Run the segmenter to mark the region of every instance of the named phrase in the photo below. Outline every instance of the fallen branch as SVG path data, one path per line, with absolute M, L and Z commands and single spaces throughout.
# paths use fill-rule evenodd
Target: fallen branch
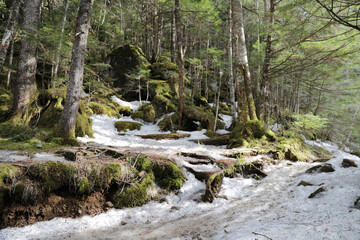
M 270 240 L 274 240 L 273 239 L 265 235 L 259 233 L 253 232 L 251 232 L 255 235 L 256 235 L 264 237 Z

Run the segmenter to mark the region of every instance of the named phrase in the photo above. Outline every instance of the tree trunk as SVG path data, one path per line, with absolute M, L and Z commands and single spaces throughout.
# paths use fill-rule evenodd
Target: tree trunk
M 6 58 L 7 52 L 9 45 L 13 38 L 15 33 L 15 27 L 18 21 L 19 11 L 20 5 L 22 1 L 23 0 L 13 0 L 5 30 L 2 40 L 0 48 L 0 71 L 2 71 L 2 67 L 4 64 Z
M 245 104 L 247 105 L 248 113 L 249 118 L 253 120 L 257 120 L 255 105 L 252 93 L 251 84 L 251 76 L 249 68 L 247 52 L 245 39 L 244 26 L 242 7 L 242 0 L 232 0 L 233 13 L 234 33 L 236 40 L 237 49 L 236 52 L 237 66 L 237 70 L 242 74 L 244 82 L 243 90 L 245 94 L 243 94 L 242 101 L 246 96 L 246 100 Z M 245 112 L 243 116 L 246 116 Z
M 70 0 L 66 0 L 66 4 L 65 6 L 63 18 L 61 31 L 59 43 L 58 48 L 55 59 L 55 65 L 52 82 L 52 87 L 55 88 L 56 86 L 57 76 L 60 63 L 60 59 L 62 47 L 63 37 L 65 29 L 66 22 L 69 5 Z
M 37 33 L 37 29 L 39 21 L 40 12 L 41 0 L 26 0 L 24 7 L 24 17 L 23 21 L 22 26 L 23 35 L 21 41 L 21 48 L 20 53 L 17 73 L 14 90 L 13 115 L 22 114 L 30 102 L 32 96 L 36 90 L 36 76 L 37 60 L 36 53 L 37 45 L 35 40 Z
M 176 58 L 176 31 L 175 24 L 176 26 L 175 13 L 175 9 L 172 15 L 171 30 L 171 61 L 173 62 L 177 61 L 175 60 Z
M 272 38 L 270 26 L 273 23 L 274 19 L 274 14 L 275 10 L 274 1 L 272 0 L 264 0 L 265 14 L 265 18 L 264 22 L 266 25 L 266 27 L 268 34 L 266 38 L 265 56 L 263 66 L 262 73 L 262 77 L 260 85 L 260 95 L 259 102 L 261 102 L 259 111 L 259 118 L 264 121 L 265 108 L 269 108 L 268 90 L 269 82 L 269 73 L 270 65 L 272 50 Z M 269 109 L 266 110 L 269 111 Z
M 7 77 L 7 81 L 6 85 L 8 89 L 10 86 L 11 74 L 13 69 L 12 68 L 14 53 L 14 43 L 17 36 L 17 34 L 15 34 L 13 40 L 11 42 L 11 46 L 9 60 L 9 64 Z
M 229 2 L 229 32 L 228 51 L 228 62 L 229 66 L 228 70 L 229 74 L 228 73 L 229 79 L 229 83 L 228 81 L 230 92 L 230 100 L 231 106 L 232 122 L 236 122 L 236 111 L 235 92 L 234 80 L 233 71 L 233 47 L 232 34 L 233 36 L 232 29 L 233 25 L 232 20 L 232 11 L 231 0 Z
M 62 116 L 61 123 L 61 127 L 62 133 L 65 138 L 75 138 L 75 128 L 78 110 L 80 102 L 82 91 L 82 87 L 84 67 L 84 61 L 86 50 L 92 10 L 92 0 L 81 0 L 78 15 L 76 26 L 76 32 L 72 52 L 72 56 L 69 75 L 69 80 L 64 110 Z
M 184 79 L 185 75 L 184 64 L 184 58 L 183 41 L 182 43 L 183 37 L 181 31 L 181 22 L 180 9 L 180 5 L 179 0 L 175 0 L 175 14 L 176 38 L 177 58 L 177 63 L 179 71 L 179 123 L 178 123 L 180 128 L 181 126 L 182 117 L 184 106 Z

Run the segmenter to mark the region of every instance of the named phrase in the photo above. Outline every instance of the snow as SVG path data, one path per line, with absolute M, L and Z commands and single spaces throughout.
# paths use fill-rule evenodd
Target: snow
M 199 181 L 191 174 L 186 172 L 187 180 L 178 195 L 170 194 L 163 203 L 151 202 L 141 207 L 117 210 L 113 209 L 94 217 L 87 216 L 77 219 L 56 218 L 50 221 L 41 222 L 21 228 L 8 228 L 0 231 L 0 239 L 8 240 L 13 239 L 174 239 L 270 239 L 282 240 L 295 239 L 307 240 L 318 239 L 333 239 L 360 240 L 360 210 L 351 207 L 360 195 L 360 172 L 358 168 L 342 168 L 341 163 L 344 158 L 354 160 L 360 167 L 360 158 L 339 150 L 336 144 L 308 141 L 308 143 L 326 148 L 335 157 L 327 162 L 334 166 L 336 172 L 305 174 L 306 169 L 321 163 L 295 162 L 283 161 L 276 165 L 266 165 L 264 171 L 269 175 L 261 181 L 242 177 L 225 178 L 218 198 L 212 203 L 202 203 L 200 199 L 205 190 L 205 183 Z M 179 151 L 183 151 L 206 155 L 221 159 L 228 150 L 220 148 L 199 145 L 188 140 L 204 136 L 202 131 L 191 133 L 191 137 L 187 139 L 158 141 L 142 139 L 136 135 L 151 133 L 160 133 L 156 125 L 146 124 L 139 130 L 126 132 L 124 136 L 118 135 L 114 127 L 114 121 L 135 121 L 125 117 L 120 119 L 93 115 L 94 138 L 78 138 L 82 141 L 133 148 L 140 147 L 149 151 L 166 153 L 184 165 L 195 167 L 178 155 Z M 311 199 L 307 197 L 321 186 L 327 190 Z M 199 170 L 207 171 L 214 169 L 215 165 L 198 165 Z M 297 186 L 302 181 L 311 182 L 313 186 Z M 257 156 L 253 160 L 263 157 Z
M 112 100 L 118 104 L 124 107 L 129 107 L 131 110 L 136 111 L 140 108 L 141 105 L 145 103 L 149 103 L 149 101 L 134 101 L 130 102 L 124 101 L 115 96 L 112 96 L 111 99 Z

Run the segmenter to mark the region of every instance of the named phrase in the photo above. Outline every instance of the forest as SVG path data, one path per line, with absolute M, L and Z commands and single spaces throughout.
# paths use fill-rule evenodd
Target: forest
M 360 54 L 360 3 L 352 0 L 37 0 L 1 0 L 0 6 L 0 214 L 0 239 L 21 239 L 21 227 L 41 221 L 52 226 L 54 217 L 97 216 L 111 209 L 130 209 L 120 214 L 134 215 L 137 207 L 147 213 L 130 229 L 125 218 L 118 223 L 128 231 L 121 234 L 122 228 L 116 230 L 122 238 L 164 239 L 160 223 L 156 223 L 151 204 L 155 201 L 169 219 L 170 238 L 189 239 L 287 239 L 310 239 L 311 233 L 326 234 L 322 212 L 315 211 L 316 203 L 309 203 L 308 199 L 319 199 L 319 209 L 340 205 L 332 216 L 330 239 L 357 239 L 360 229 L 354 225 L 345 231 L 334 224 L 341 211 L 356 208 L 345 221 L 356 221 L 360 207 L 359 183 L 353 182 L 360 175 L 355 169 L 360 162 L 360 71 L 358 65 Z M 207 228 L 187 225 L 172 217 L 172 211 L 179 211 L 191 225 L 191 218 L 181 208 L 187 204 L 195 211 L 201 212 L 202 205 L 185 202 L 186 197 L 216 208 L 231 211 L 231 199 L 245 199 L 243 193 L 252 187 L 263 186 L 264 194 L 248 193 L 251 197 L 264 200 L 276 181 L 281 181 L 276 196 L 288 205 L 278 205 L 282 209 L 298 203 L 290 199 L 304 196 L 313 215 L 302 215 L 298 221 L 314 217 L 319 219 L 320 230 L 310 224 L 307 234 L 290 230 L 290 226 L 282 226 L 279 232 L 269 223 L 268 229 L 245 227 L 249 236 L 230 227 L 221 235 L 216 227 L 211 234 Z M 92 230 L 94 239 L 114 237 L 108 230 L 100 231 L 95 226 Z M 287 181 L 303 191 L 289 199 L 282 191 L 296 192 Z M 136 230 L 144 219 L 150 223 L 148 232 Z M 68 239 L 87 238 L 74 228 Z M 332 200 L 342 195 L 348 196 L 344 204 Z M 42 238 L 65 239 L 55 232 Z M 191 236 L 177 230 L 175 224 L 180 224 Z M 195 215 L 194 221 L 203 222 L 202 215 Z M 296 178 L 297 173 L 312 177 Z M 283 171 L 290 179 L 280 178 Z M 342 183 L 336 181 L 350 174 Z M 13 232 L 6 227 L 20 227 Z M 348 192 L 337 191 L 340 186 Z M 269 212 L 269 222 L 274 213 Z

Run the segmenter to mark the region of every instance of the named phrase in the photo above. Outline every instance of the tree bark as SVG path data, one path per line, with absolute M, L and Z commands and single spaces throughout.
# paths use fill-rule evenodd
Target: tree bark
M 232 122 L 236 122 L 236 110 L 235 91 L 234 81 L 233 70 L 233 40 L 232 42 L 233 35 L 232 30 L 233 26 L 232 19 L 232 11 L 231 0 L 229 2 L 229 32 L 228 51 L 228 63 L 229 67 L 228 69 L 229 75 L 228 73 L 229 80 L 228 85 L 229 83 L 230 93 L 230 100 L 231 106 Z
M 268 32 L 266 39 L 265 55 L 262 72 L 262 77 L 260 85 L 260 95 L 259 102 L 261 102 L 259 111 L 259 117 L 262 121 L 264 119 L 265 109 L 265 108 L 269 108 L 269 100 L 267 94 L 268 96 L 269 77 L 270 71 L 269 73 L 272 50 L 272 36 L 270 32 L 271 31 L 269 25 L 273 24 L 274 18 L 274 14 L 275 10 L 274 1 L 272 0 L 264 0 L 265 16 L 265 17 L 264 23 L 266 24 L 266 28 Z
M 22 26 L 23 35 L 21 41 L 21 48 L 20 53 L 17 73 L 14 90 L 13 115 L 22 114 L 30 102 L 31 100 L 31 96 L 35 93 L 36 89 L 36 77 L 37 61 L 36 52 L 37 46 L 36 41 L 37 29 L 39 21 L 40 12 L 41 0 L 26 0 L 24 7 L 24 17 L 23 21 Z
M 64 110 L 62 116 L 61 123 L 61 127 L 62 133 L 65 138 L 75 138 L 75 128 L 77 116 L 78 111 L 82 92 L 82 88 L 84 68 L 84 60 L 85 56 L 88 37 L 92 8 L 93 0 L 81 0 L 77 19 L 75 37 L 72 52 L 72 56 L 69 75 L 69 80 Z
M 175 15 L 175 9 L 172 15 L 171 30 L 171 60 L 172 62 L 176 62 L 176 31 L 175 24 L 176 26 Z
M 179 71 L 179 123 L 178 123 L 180 128 L 181 126 L 182 117 L 184 106 L 184 77 L 185 73 L 184 66 L 184 60 L 183 39 L 181 31 L 181 22 L 180 9 L 180 5 L 179 0 L 175 0 L 175 9 L 174 13 L 175 13 L 176 38 L 177 58 L 177 63 Z
M 251 84 L 251 76 L 249 68 L 247 52 L 245 39 L 244 26 L 243 14 L 242 7 L 242 0 L 232 0 L 233 14 L 234 33 L 236 40 L 237 50 L 236 48 L 237 71 L 241 73 L 243 77 L 244 83 L 243 88 L 244 94 L 239 94 L 244 96 L 240 99 L 243 101 L 245 100 L 244 97 L 246 98 L 245 104 L 247 105 L 248 113 L 243 113 L 246 118 L 247 114 L 251 120 L 257 120 L 255 105 L 252 93 Z
M 15 31 L 15 27 L 18 21 L 19 11 L 20 5 L 22 1 L 23 0 L 13 0 L 9 15 L 4 34 L 2 40 L 0 48 L 0 71 L 2 71 L 2 67 L 4 64 L 6 57 L 8 49 L 10 43 L 14 37 Z

